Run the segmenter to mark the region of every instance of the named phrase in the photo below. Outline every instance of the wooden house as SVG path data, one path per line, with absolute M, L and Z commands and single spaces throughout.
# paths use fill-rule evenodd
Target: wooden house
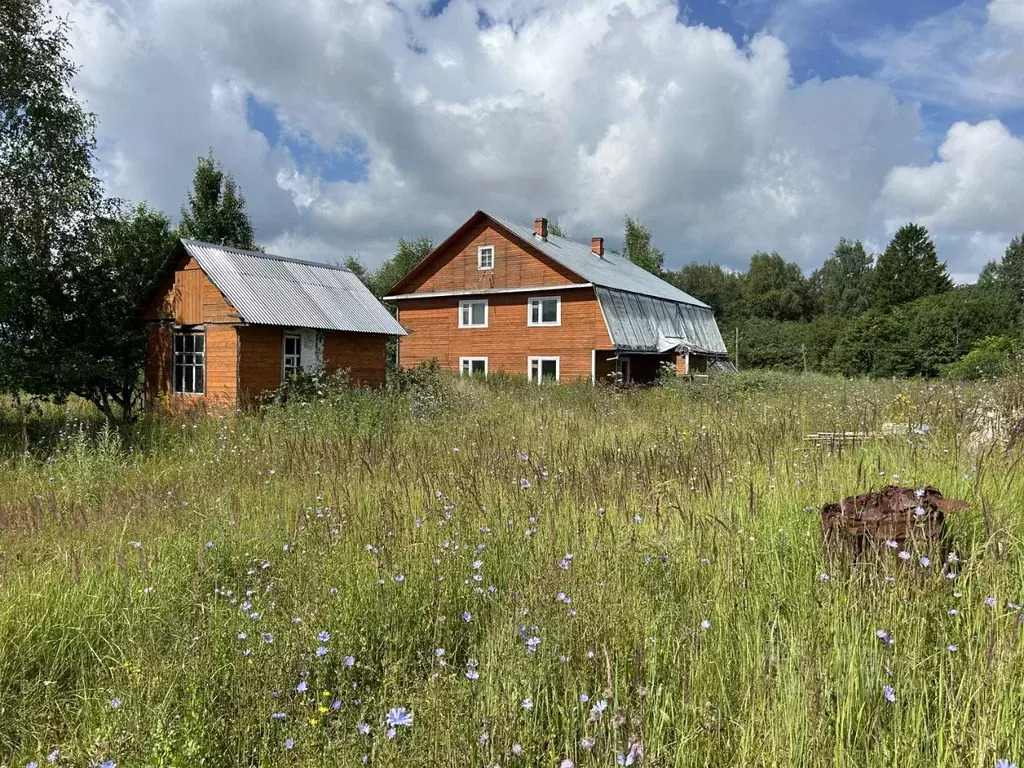
M 725 346 L 710 307 L 622 257 L 606 251 L 601 236 L 585 244 L 549 233 L 547 219 L 537 218 L 532 228 L 477 211 L 392 289 L 385 300 L 397 304 L 399 320 L 408 333 L 399 341 L 399 364 L 407 368 L 433 358 L 451 372 L 486 375 L 491 372 L 524 375 L 532 381 L 607 380 L 650 382 L 665 365 L 679 374 L 730 369 Z
M 160 272 L 143 310 L 147 338 L 145 371 L 147 400 L 173 407 L 199 403 L 228 407 L 251 403 L 260 393 L 277 388 L 288 375 L 302 371 L 348 369 L 356 384 L 379 385 L 385 378 L 387 340 L 404 334 L 402 327 L 352 272 L 344 268 L 182 239 L 178 241 Z

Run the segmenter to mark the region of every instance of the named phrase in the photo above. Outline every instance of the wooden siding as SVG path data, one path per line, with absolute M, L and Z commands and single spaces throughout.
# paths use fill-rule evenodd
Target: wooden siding
M 245 405 L 252 405 L 262 393 L 276 389 L 282 381 L 283 329 L 275 326 L 247 326 L 238 328 L 239 344 L 239 381 L 240 401 Z
M 282 383 L 283 365 L 283 342 L 284 328 L 272 326 L 247 326 L 238 328 L 240 343 L 239 385 L 241 403 L 248 405 L 255 403 L 261 394 L 275 389 Z M 332 331 L 323 333 L 323 366 L 328 373 L 343 367 L 349 369 L 353 383 L 363 386 L 378 386 L 384 382 L 386 371 L 386 335 Z
M 146 321 L 172 320 L 179 325 L 197 325 L 207 323 L 223 323 L 234 324 L 241 321 L 238 313 L 192 258 L 185 258 L 171 275 L 161 281 L 143 316 Z
M 324 367 L 328 372 L 342 367 L 349 369 L 353 383 L 363 386 L 377 386 L 383 384 L 386 373 L 386 346 L 388 337 L 384 335 L 336 331 L 327 331 L 324 336 Z
M 152 405 L 171 396 L 171 387 L 172 328 L 165 326 L 149 326 L 146 331 L 145 391 L 148 401 Z
M 206 330 L 206 367 L 205 400 L 208 404 L 220 406 L 235 406 L 238 402 L 238 376 L 239 346 L 236 328 L 229 325 L 207 325 Z
M 399 341 L 399 361 L 403 368 L 413 367 L 424 361 L 436 358 L 443 368 L 458 372 L 461 357 L 488 357 L 488 372 L 500 372 L 512 375 L 527 375 L 527 358 L 538 356 L 556 356 L 560 358 L 560 380 L 590 379 L 593 349 L 609 349 L 612 345 L 595 293 L 585 288 L 559 292 L 543 291 L 515 294 L 493 294 L 488 296 L 488 328 L 458 328 L 459 297 L 400 300 L 399 320 L 410 333 Z M 527 325 L 528 298 L 538 295 L 559 295 L 561 299 L 561 326 L 532 327 Z
M 517 239 L 513 238 L 483 219 L 433 255 L 423 271 L 412 278 L 409 283 L 401 287 L 401 293 L 495 289 L 561 285 L 586 282 L 578 276 L 554 262 L 535 249 L 526 247 Z M 477 248 L 484 245 L 494 246 L 494 269 L 479 270 L 477 259 Z
M 159 403 L 173 410 L 197 406 L 234 407 L 238 402 L 238 338 L 235 327 L 240 319 L 236 310 L 206 275 L 194 259 L 182 256 L 171 273 L 161 280 L 142 316 L 147 323 L 146 390 L 151 403 Z M 172 348 L 172 329 L 173 325 L 206 326 L 205 391 L 203 395 L 177 394 L 173 393 Z
M 205 392 L 201 395 L 173 393 L 173 329 L 167 325 L 154 325 L 147 328 L 147 340 L 145 374 L 146 394 L 151 406 L 157 405 L 173 410 L 178 410 L 198 406 L 232 407 L 237 404 L 238 342 L 236 329 L 231 325 L 206 326 L 205 381 Z

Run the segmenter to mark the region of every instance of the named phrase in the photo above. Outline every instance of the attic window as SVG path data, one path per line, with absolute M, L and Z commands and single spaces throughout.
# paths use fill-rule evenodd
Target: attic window
M 494 247 L 490 245 L 478 246 L 478 269 L 482 270 L 493 269 L 494 265 Z

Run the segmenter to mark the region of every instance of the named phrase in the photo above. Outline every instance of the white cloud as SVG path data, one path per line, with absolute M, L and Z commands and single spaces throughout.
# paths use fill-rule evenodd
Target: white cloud
M 921 21 L 904 34 L 886 30 L 872 39 L 841 45 L 847 52 L 882 62 L 877 77 L 893 84 L 902 92 L 914 98 L 959 109 L 983 109 L 1019 108 L 1024 100 L 1024 2 L 1020 0 L 991 0 L 984 10 L 973 3 L 964 3 Z
M 1020 0 L 991 0 L 988 10 L 990 20 L 995 23 L 1006 28 L 1024 31 L 1024 3 Z
M 997 258 L 1010 238 L 1024 229 L 1017 202 L 1024 198 L 1024 140 L 1015 136 L 999 121 L 991 120 L 972 125 L 961 121 L 952 126 L 938 151 L 938 160 L 927 165 L 895 167 L 888 176 L 880 202 L 891 218 L 890 227 L 907 218 L 913 218 L 943 236 L 967 246 L 969 260 L 956 266 L 957 271 L 966 274 L 980 268 L 988 258 Z
M 452 1 L 441 16 L 425 20 L 415 11 L 421 2 L 298 0 L 286 4 L 237 0 L 60 0 L 76 26 L 74 54 L 82 67 L 77 88 L 100 118 L 101 165 L 111 192 L 176 212 L 187 191 L 196 157 L 211 148 L 242 185 L 262 243 L 327 259 L 359 251 L 371 264 L 389 252 L 398 236 L 445 235 L 478 207 L 529 222 L 535 215 L 557 215 L 580 239 L 599 234 L 617 240 L 624 214 L 638 215 L 651 226 L 672 267 L 695 259 L 742 267 L 755 249 L 776 249 L 807 267 L 816 266 L 840 236 L 884 237 L 876 202 L 891 168 L 926 162 L 917 105 L 900 102 L 886 84 L 856 77 L 794 84 L 787 49 L 778 38 L 764 33 L 739 47 L 726 32 L 677 23 L 678 6 L 669 0 Z M 327 150 L 354 137 L 366 145 L 366 178 L 345 182 L 319 178 L 245 122 L 248 93 L 274 106 L 287 133 L 307 135 Z M 493 23 L 478 27 L 478 5 Z

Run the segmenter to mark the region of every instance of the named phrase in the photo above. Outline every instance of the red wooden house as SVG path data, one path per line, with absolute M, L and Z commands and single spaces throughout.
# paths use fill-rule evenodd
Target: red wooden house
M 605 251 L 600 236 L 585 244 L 549 233 L 547 219 L 537 218 L 532 228 L 477 211 L 394 287 L 385 299 L 398 305 L 399 320 L 408 333 L 399 342 L 399 364 L 407 368 L 433 358 L 450 371 L 466 374 L 497 372 L 527 376 L 531 381 L 618 378 L 625 381 L 652 381 L 664 363 L 680 374 L 728 368 L 726 349 L 710 307 L 623 258 Z
M 356 383 L 370 385 L 383 383 L 386 367 L 386 343 L 390 337 L 404 335 L 403 329 L 352 272 L 344 268 L 180 239 L 159 274 L 143 313 L 147 331 L 145 378 L 149 403 L 163 402 L 172 408 L 201 402 L 223 407 L 251 403 L 260 393 L 277 388 L 286 376 L 297 372 L 346 368 Z

